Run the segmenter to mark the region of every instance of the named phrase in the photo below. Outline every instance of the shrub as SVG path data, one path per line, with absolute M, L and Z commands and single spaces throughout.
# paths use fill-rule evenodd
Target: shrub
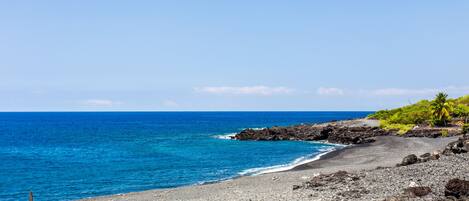
M 465 119 L 469 117 L 469 106 L 462 104 L 457 104 L 454 108 L 452 112 L 452 116 L 457 117 L 463 118 Z
M 383 120 L 387 119 L 396 113 L 400 111 L 400 107 L 399 109 L 387 110 L 381 110 L 369 115 L 368 114 L 368 118 L 374 119 Z
M 442 130 L 441 132 L 441 136 L 444 137 L 448 137 L 449 134 L 448 130 Z
M 385 130 L 390 131 L 388 130 L 393 130 L 397 131 L 397 134 L 402 135 L 413 129 L 413 126 L 414 128 L 415 124 L 405 124 L 391 123 L 387 121 L 383 120 L 381 120 L 380 123 L 380 127 Z
M 469 106 L 469 95 L 464 95 L 466 96 L 463 96 L 454 100 L 457 102 L 455 103 L 462 104 Z
M 464 124 L 462 128 L 464 134 L 465 133 L 469 133 L 469 123 L 465 123 L 467 124 Z

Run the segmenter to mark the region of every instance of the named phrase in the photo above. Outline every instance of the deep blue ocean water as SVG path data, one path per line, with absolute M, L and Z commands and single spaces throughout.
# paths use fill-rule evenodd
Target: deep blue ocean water
M 167 188 L 233 178 L 237 176 L 286 169 L 297 163 L 311 159 L 319 154 L 331 149 L 335 145 L 305 142 L 267 142 L 239 141 L 224 139 L 226 135 L 240 131 L 245 128 L 257 128 L 305 123 L 311 123 L 354 118 L 366 116 L 370 112 L 116 112 L 42 113 L 0 113 L 0 200 L 27 200 L 29 190 L 33 191 L 37 201 L 48 200 L 70 200 L 95 196 L 121 193 L 159 188 Z

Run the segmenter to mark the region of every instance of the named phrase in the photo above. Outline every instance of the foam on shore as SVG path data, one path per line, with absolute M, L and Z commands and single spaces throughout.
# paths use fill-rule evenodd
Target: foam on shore
M 330 148 L 324 149 L 319 149 L 320 153 L 316 155 L 317 154 L 313 154 L 306 156 L 302 156 L 287 164 L 277 165 L 266 167 L 253 168 L 242 171 L 237 175 L 244 176 L 253 176 L 263 174 L 278 172 L 290 170 L 296 167 L 297 166 L 318 160 L 324 155 L 337 150 L 341 148 L 343 146 L 335 146 Z

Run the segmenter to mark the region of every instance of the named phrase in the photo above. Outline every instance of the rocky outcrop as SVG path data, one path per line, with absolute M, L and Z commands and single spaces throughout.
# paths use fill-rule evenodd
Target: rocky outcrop
M 417 127 L 406 132 L 403 136 L 406 137 L 425 137 L 432 138 L 445 137 L 456 136 L 461 134 L 461 130 L 456 128 L 448 128 L 430 127 Z
M 244 140 L 261 140 L 259 141 L 266 140 L 270 141 L 281 140 L 307 140 L 312 141 L 323 140 L 327 139 L 328 136 L 331 131 L 328 127 L 315 127 L 303 125 L 299 125 L 297 126 L 281 127 L 277 127 L 267 128 L 260 130 L 246 129 L 235 135 L 233 139 Z
M 332 143 L 347 144 L 360 144 L 372 142 L 374 141 L 373 137 L 378 136 L 387 135 L 387 132 L 377 127 L 357 126 L 320 125 L 299 125 L 295 126 L 266 128 L 261 130 L 245 129 L 232 138 L 239 140 L 267 140 L 271 141 L 280 140 L 300 140 L 311 141 L 326 140 Z
M 330 126 L 329 128 L 331 131 L 328 136 L 327 140 L 332 143 L 347 144 L 360 144 L 372 142 L 374 141 L 373 137 L 385 135 L 389 134 L 388 133 L 382 129 L 381 129 L 377 127 L 368 127 L 364 126 L 356 127 L 336 127 Z

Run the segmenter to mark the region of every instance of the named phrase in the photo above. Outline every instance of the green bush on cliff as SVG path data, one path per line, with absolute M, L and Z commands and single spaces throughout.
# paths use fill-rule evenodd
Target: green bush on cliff
M 465 96 L 460 97 L 456 99 L 455 100 L 456 103 L 458 104 L 462 104 L 468 106 L 469 106 L 469 95 L 465 95 Z
M 401 124 L 391 123 L 388 121 L 384 120 L 380 120 L 380 127 L 385 130 L 392 130 L 397 131 L 398 134 L 402 135 L 406 133 L 412 129 L 415 125 L 416 124 Z
M 369 118 L 381 120 L 385 120 L 389 124 L 420 124 L 425 123 L 430 120 L 432 115 L 431 106 L 431 102 L 427 100 L 422 100 L 417 103 L 407 106 L 395 109 L 389 110 L 382 110 L 368 116 Z
M 452 112 L 452 116 L 456 117 L 461 118 L 463 119 L 465 123 L 468 123 L 469 119 L 469 106 L 462 104 L 457 104 L 454 108 Z
M 424 124 L 438 126 L 445 126 L 450 121 L 452 117 L 463 118 L 466 124 L 469 119 L 469 95 L 464 96 L 456 99 L 448 99 L 446 94 L 440 92 L 433 101 L 423 100 L 411 105 L 389 110 L 381 110 L 369 115 L 368 118 L 381 120 L 380 121 L 382 129 L 391 130 L 397 130 L 399 134 L 403 134 L 409 131 L 416 125 L 420 125 Z

